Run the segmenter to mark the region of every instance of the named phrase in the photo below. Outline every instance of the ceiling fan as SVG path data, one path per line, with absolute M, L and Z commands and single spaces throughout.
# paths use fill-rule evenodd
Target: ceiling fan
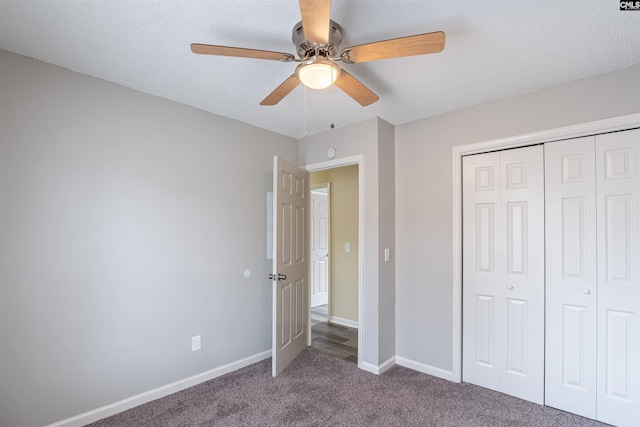
M 339 24 L 330 19 L 330 8 L 331 0 L 299 0 L 302 20 L 293 27 L 292 40 L 297 49 L 298 59 L 292 54 L 261 50 L 193 43 L 190 50 L 197 54 L 204 54 L 274 60 L 299 63 L 294 73 L 263 100 L 260 104 L 265 106 L 277 104 L 296 87 L 301 83 L 312 89 L 324 89 L 334 84 L 363 106 L 369 105 L 379 100 L 378 96 L 345 70 L 338 67 L 338 61 L 350 64 L 360 63 L 377 60 L 441 52 L 444 48 L 445 36 L 444 32 L 434 32 L 381 41 L 338 49 L 342 39 L 342 29 Z

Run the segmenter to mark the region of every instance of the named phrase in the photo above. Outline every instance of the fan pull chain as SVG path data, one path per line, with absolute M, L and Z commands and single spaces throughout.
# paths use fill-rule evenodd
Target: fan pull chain
M 335 123 L 334 104 L 334 86 L 333 84 L 330 88 L 330 100 L 331 110 L 330 114 L 331 120 L 330 125 L 330 129 L 332 129 L 335 127 Z
M 303 85 L 304 93 L 304 135 L 302 136 L 306 137 L 308 136 L 307 123 L 307 87 Z

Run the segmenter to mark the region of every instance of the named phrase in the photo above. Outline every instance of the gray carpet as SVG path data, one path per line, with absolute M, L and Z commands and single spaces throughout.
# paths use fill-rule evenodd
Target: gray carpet
M 402 367 L 396 366 L 379 376 L 358 369 L 355 365 L 308 348 L 277 378 L 271 378 L 271 360 L 267 359 L 242 369 L 94 423 L 93 427 L 119 426 L 384 426 L 555 426 L 606 426 L 601 423 L 551 408 L 538 405 L 469 384 L 456 384 Z

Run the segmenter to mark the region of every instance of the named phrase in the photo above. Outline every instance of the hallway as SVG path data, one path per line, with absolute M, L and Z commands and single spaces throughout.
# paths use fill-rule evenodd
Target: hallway
M 311 319 L 312 347 L 326 354 L 357 364 L 358 358 L 358 330 L 354 328 L 339 325 L 328 322 L 328 305 L 322 305 L 311 309 Z

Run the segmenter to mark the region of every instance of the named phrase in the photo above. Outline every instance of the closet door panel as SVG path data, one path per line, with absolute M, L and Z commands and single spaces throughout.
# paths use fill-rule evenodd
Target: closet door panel
M 511 395 L 542 404 L 544 393 L 544 205 L 544 170 L 542 145 L 501 151 L 501 169 L 504 177 L 502 181 L 501 202 L 504 218 L 501 222 L 501 235 L 504 257 L 500 270 L 501 289 L 504 296 L 501 300 L 500 314 L 502 367 L 501 374 L 502 391 Z
M 492 389 L 499 390 L 498 313 L 501 290 L 497 268 L 501 258 L 499 234 L 500 228 L 500 156 L 497 152 L 485 155 L 465 157 L 463 161 L 463 228 L 465 232 L 465 241 L 463 247 L 463 348 L 463 369 L 464 381 Z
M 597 204 L 598 260 L 598 359 L 597 418 L 602 421 L 618 425 L 640 425 L 640 225 L 640 129 L 603 135 L 596 137 Z
M 538 403 L 543 403 L 544 359 L 544 261 L 543 154 L 541 146 L 464 157 L 463 165 L 463 380 Z
M 595 137 L 587 137 L 574 140 L 545 144 L 546 283 L 546 341 L 545 364 L 545 404 L 590 418 L 596 418 L 596 307 L 597 295 L 596 272 L 596 194 L 595 171 Z

